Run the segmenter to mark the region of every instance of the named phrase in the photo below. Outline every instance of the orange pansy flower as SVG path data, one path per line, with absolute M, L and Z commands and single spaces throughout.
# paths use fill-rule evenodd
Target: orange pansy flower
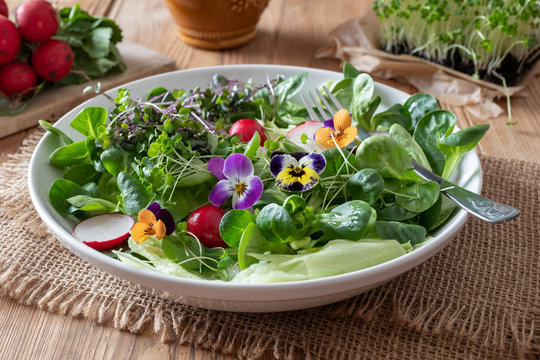
M 326 148 L 332 148 L 337 146 L 344 147 L 348 145 L 356 139 L 357 133 L 357 127 L 351 126 L 352 120 L 348 111 L 344 109 L 340 109 L 334 116 L 333 121 L 333 128 L 329 127 L 325 127 L 318 129 L 315 133 L 315 139 L 316 143 Z
M 131 236 L 135 242 L 139 244 L 143 242 L 150 236 L 155 235 L 160 241 L 166 233 L 166 227 L 163 221 L 157 220 L 153 212 L 146 209 L 142 209 L 138 214 L 138 222 L 132 227 L 131 232 Z

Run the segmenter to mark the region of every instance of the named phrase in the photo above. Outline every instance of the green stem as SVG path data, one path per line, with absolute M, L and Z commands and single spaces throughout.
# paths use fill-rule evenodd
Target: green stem
M 512 122 L 511 102 L 511 100 L 509 92 L 505 78 L 501 75 L 494 71 L 493 70 L 493 75 L 494 75 L 499 78 L 502 82 L 503 87 L 505 91 L 506 96 L 507 104 L 508 122 L 507 120 L 506 125 L 515 125 L 518 123 L 513 121 Z
M 471 59 L 472 60 L 475 71 L 473 75 L 473 78 L 478 79 L 479 75 L 477 57 L 474 51 L 471 50 L 460 44 L 453 44 L 446 47 L 446 51 L 447 51 L 454 48 L 458 48 L 465 52 L 467 54 L 468 54 Z

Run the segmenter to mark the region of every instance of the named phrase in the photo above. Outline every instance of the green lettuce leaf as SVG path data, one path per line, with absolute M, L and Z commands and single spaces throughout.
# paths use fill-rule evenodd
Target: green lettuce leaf
M 389 261 L 406 253 L 403 247 L 395 240 L 387 240 L 368 239 L 359 241 L 337 240 L 332 240 L 317 251 L 297 255 L 252 253 L 248 255 L 263 261 L 252 265 L 239 273 L 233 278 L 231 282 L 246 283 L 271 283 L 313 279 L 341 274 L 366 268 Z

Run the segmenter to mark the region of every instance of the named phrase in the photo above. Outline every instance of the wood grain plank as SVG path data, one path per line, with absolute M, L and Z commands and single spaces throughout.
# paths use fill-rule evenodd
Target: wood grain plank
M 6 296 L 0 296 L 1 311 L 0 322 L 0 359 L 94 359 L 113 360 L 136 359 L 191 359 L 191 348 L 161 343 L 158 336 L 149 333 L 133 334 L 126 331 L 121 331 L 105 325 L 101 325 L 87 319 L 67 317 L 62 315 L 49 313 L 36 308 L 20 304 Z M 196 359 L 209 359 L 212 353 L 208 351 L 200 351 L 201 357 Z M 22 317 L 25 321 L 21 322 Z

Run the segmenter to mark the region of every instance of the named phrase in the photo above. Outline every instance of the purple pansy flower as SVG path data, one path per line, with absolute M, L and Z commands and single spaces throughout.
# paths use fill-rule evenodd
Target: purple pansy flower
M 254 175 L 254 169 L 250 159 L 244 155 L 239 153 L 230 155 L 227 159 L 215 158 L 211 159 L 207 165 L 208 169 L 220 180 L 213 188 L 208 197 L 209 201 L 215 206 L 221 206 L 228 198 L 232 196 L 232 207 L 236 209 L 246 209 L 252 206 L 261 197 L 263 190 L 263 184 L 260 178 Z
M 160 220 L 165 224 L 166 228 L 166 235 L 169 235 L 173 233 L 175 229 L 175 222 L 173 217 L 171 213 L 167 210 L 162 208 L 158 202 L 152 202 L 146 209 L 150 211 L 155 215 L 157 221 Z
M 319 181 L 319 174 L 326 168 L 326 161 L 323 155 L 318 153 L 311 153 L 299 152 L 287 154 L 277 152 L 272 155 L 270 166 L 270 170 L 273 176 L 276 177 L 276 186 L 281 190 L 292 192 L 295 191 L 306 191 L 317 185 Z
M 222 180 L 226 179 L 223 173 L 224 163 L 225 163 L 225 159 L 217 157 L 211 159 L 210 160 L 207 164 L 208 169 L 218 180 Z

